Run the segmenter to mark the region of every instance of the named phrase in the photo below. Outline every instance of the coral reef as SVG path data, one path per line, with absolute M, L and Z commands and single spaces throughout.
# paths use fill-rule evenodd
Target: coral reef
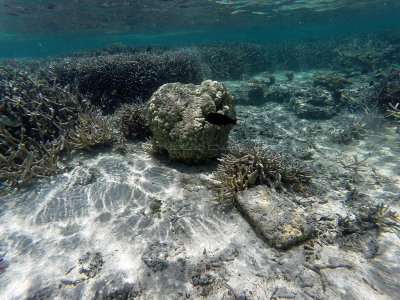
M 396 112 L 398 105 L 400 97 L 400 68 L 397 67 L 392 69 L 383 79 L 381 83 L 378 86 L 375 95 L 379 106 L 382 111 L 388 110 L 390 115 L 396 118 L 398 115 Z
M 147 118 L 147 106 L 144 104 L 123 104 L 116 112 L 120 123 L 121 131 L 125 137 L 140 138 L 138 139 L 149 137 L 151 134 Z
M 226 147 L 229 133 L 234 124 L 222 125 L 214 125 L 206 121 L 206 116 L 210 113 L 218 113 L 226 116 L 230 118 L 235 118 L 234 99 L 228 92 L 223 83 L 207 80 L 200 85 L 174 83 L 161 86 L 153 95 L 148 104 L 148 117 L 150 128 L 159 147 L 166 150 L 171 158 L 182 161 L 189 164 L 198 164 L 206 162 L 220 154 L 222 149 Z
M 393 36 L 398 36 L 398 32 L 395 29 L 394 31 L 384 32 L 377 32 L 372 34 L 350 37 L 343 39 L 340 44 L 333 51 L 334 56 L 333 61 L 337 69 L 340 69 L 349 74 L 359 73 L 364 74 L 380 70 L 382 68 L 388 68 L 392 64 L 400 59 L 399 53 L 400 49 L 399 40 Z
M 36 78 L 29 74 L 3 65 L 0 69 L 0 91 L 1 95 L 0 112 L 0 182 L 11 187 L 15 187 L 34 178 L 48 176 L 53 174 L 60 169 L 58 161 L 61 152 L 64 148 L 71 149 L 89 148 L 93 146 L 110 142 L 113 138 L 113 127 L 111 121 L 102 115 L 100 110 L 91 109 L 87 100 L 80 97 L 78 93 L 70 90 L 69 86 L 62 87 L 56 84 L 51 84 L 44 80 Z
M 241 79 L 246 76 L 251 75 L 266 69 L 271 69 L 271 63 L 265 54 L 265 48 L 259 45 L 247 43 L 216 43 L 218 44 L 200 46 L 199 49 L 203 62 L 207 65 L 210 71 L 209 76 L 215 80 L 228 80 Z
M 160 147 L 157 142 L 152 136 L 151 138 L 147 138 L 145 142 L 142 143 L 142 150 L 146 152 L 148 156 L 154 156 L 163 154 L 167 154 L 166 150 Z
M 311 174 L 304 166 L 297 164 L 292 164 L 285 162 L 279 154 L 257 143 L 251 142 L 242 147 L 230 145 L 228 152 L 219 159 L 220 162 L 217 170 L 213 175 L 216 182 L 212 183 L 212 188 L 217 192 L 216 199 L 221 200 L 234 200 L 238 191 L 242 191 L 250 187 L 260 184 L 265 184 L 272 188 L 276 188 L 296 184 L 296 190 L 303 190 L 303 184 L 308 183 L 311 179 Z
M 320 87 L 312 87 L 308 88 L 293 89 L 289 102 L 297 116 L 308 119 L 328 119 L 332 117 L 336 114 L 338 110 L 337 108 L 339 105 L 330 92 Z
M 338 100 L 341 98 L 342 94 L 341 90 L 351 83 L 351 81 L 346 78 L 344 74 L 340 73 L 334 73 L 316 72 L 314 75 L 314 85 L 317 86 L 321 86 L 332 92 L 333 94 L 334 99 Z
M 104 55 L 106 56 L 57 59 L 43 66 L 39 75 L 50 82 L 56 82 L 63 86 L 68 84 L 74 86 L 93 104 L 113 112 L 118 106 L 124 103 L 141 102 L 148 100 L 153 92 L 161 85 L 168 82 L 195 83 L 201 82 L 202 76 L 200 62 L 196 52 L 186 49 L 167 52 L 158 55 L 145 52 L 134 54 Z
M 68 87 L 62 88 L 57 85 L 51 85 L 45 81 L 37 79 L 24 72 L 5 66 L 0 66 L 0 93 L 1 97 L 0 110 L 0 180 L 2 184 L 13 186 L 23 183 L 35 177 L 46 176 L 52 174 L 58 169 L 57 156 L 64 146 L 65 140 L 63 133 L 66 129 L 74 126 L 75 119 L 70 117 L 82 111 L 87 107 L 85 101 L 72 93 Z
M 114 135 L 111 122 L 108 118 L 103 116 L 100 110 L 94 110 L 92 109 L 78 114 L 77 121 L 73 129 L 69 129 L 64 132 L 66 139 L 66 146 L 70 149 L 89 149 L 94 146 L 99 145 L 107 144 L 113 139 Z

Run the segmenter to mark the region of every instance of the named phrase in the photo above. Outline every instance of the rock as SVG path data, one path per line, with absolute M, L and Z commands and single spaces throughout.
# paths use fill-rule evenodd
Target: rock
M 156 243 L 152 245 L 151 245 L 149 250 L 142 256 L 142 261 L 154 272 L 162 271 L 166 269 L 168 267 L 168 263 L 167 259 L 169 250 L 171 246 L 166 243 Z
M 107 292 L 107 287 L 103 287 L 103 289 L 96 291 L 95 295 L 94 300 L 115 300 L 124 299 L 129 300 L 134 299 L 138 297 L 142 294 L 142 292 L 138 285 L 137 285 L 130 283 L 125 283 L 122 288 L 115 289 L 110 292 Z
M 285 195 L 275 193 L 263 186 L 258 186 L 244 191 L 238 192 L 237 199 L 238 208 L 247 218 L 250 223 L 266 240 L 271 246 L 280 249 L 285 249 L 290 247 L 309 238 L 315 230 L 315 222 L 313 218 L 307 215 L 304 209 L 300 206 L 296 204 Z
M 195 286 L 199 285 L 204 286 L 209 285 L 215 282 L 215 278 L 214 276 L 210 274 L 205 274 L 197 273 L 192 276 L 192 284 Z
M 79 259 L 79 264 L 81 267 L 79 271 L 80 274 L 82 274 L 88 278 L 93 278 L 100 273 L 101 270 L 104 263 L 101 253 L 97 252 L 93 253 L 94 252 L 87 252 L 84 256 Z
M 215 276 L 211 274 L 206 273 L 202 273 L 200 270 L 196 270 L 196 272 L 192 275 L 191 280 L 192 285 L 196 287 L 198 287 L 198 294 L 204 297 L 208 296 L 213 289 L 213 285 L 216 280 Z
M 224 84 L 215 81 L 207 80 L 200 85 L 173 83 L 163 85 L 154 93 L 149 101 L 148 108 L 148 118 L 153 136 L 159 147 L 166 150 L 171 158 L 190 164 L 197 164 L 207 162 L 221 153 L 221 149 L 226 148 L 229 133 L 233 127 L 233 124 L 223 125 L 214 125 L 205 120 L 205 116 L 210 113 L 219 113 L 233 119 L 237 116 L 234 107 L 234 99 L 228 92 Z
M 316 72 L 314 75 L 314 80 L 313 84 L 316 86 L 322 86 L 333 92 L 337 91 L 337 90 L 345 88 L 347 85 L 351 84 L 351 81 L 345 78 L 345 74 L 339 73 L 332 73 Z
M 204 297 L 208 296 L 212 290 L 214 288 L 211 286 L 205 286 L 204 288 L 203 286 L 199 292 L 199 296 L 200 295 Z
M 281 287 L 276 291 L 275 296 L 278 299 L 294 299 L 296 298 L 296 294 L 291 291 L 286 287 Z
M 269 102 L 273 102 L 282 103 L 289 101 L 292 95 L 292 90 L 293 88 L 287 85 L 273 85 L 267 89 L 264 95 L 265 100 Z
M 72 186 L 80 185 L 85 186 L 94 183 L 101 175 L 100 171 L 99 170 L 95 168 L 91 168 L 87 169 L 81 167 L 77 167 L 73 172 Z
M 147 257 L 143 257 L 142 259 L 148 267 L 152 269 L 153 273 L 154 272 L 162 271 L 167 268 L 168 264 L 169 263 L 165 260 L 159 258 Z
M 309 119 L 328 119 L 334 116 L 336 104 L 334 99 L 330 92 L 322 88 L 316 87 L 318 88 L 312 88 L 302 89 L 295 91 L 289 101 L 296 115 L 302 118 Z

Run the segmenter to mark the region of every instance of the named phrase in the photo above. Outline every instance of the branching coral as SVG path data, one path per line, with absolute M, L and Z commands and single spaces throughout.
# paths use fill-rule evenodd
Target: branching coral
M 52 85 L 45 81 L 34 78 L 27 73 L 16 70 L 10 67 L 0 66 L 0 94 L 1 98 L 0 109 L 0 182 L 9 186 L 15 186 L 25 182 L 34 177 L 46 176 L 54 173 L 57 169 L 57 155 L 64 147 L 63 129 L 73 126 L 75 120 L 70 118 L 85 107 L 85 102 L 72 93 L 68 87 L 63 88 L 57 85 Z
M 109 55 L 94 57 L 70 58 L 55 60 L 44 66 L 40 72 L 40 76 L 51 82 L 55 81 L 61 85 L 65 85 L 69 84 L 75 87 L 94 104 L 110 111 L 114 111 L 119 106 L 124 103 L 131 103 L 138 100 L 142 102 L 148 100 L 153 92 L 160 86 L 165 83 L 170 82 L 193 83 L 200 82 L 202 78 L 200 62 L 195 52 L 188 49 L 177 51 L 171 51 L 156 55 L 156 54 L 144 52 L 135 54 Z
M 205 62 L 211 71 L 210 77 L 216 80 L 220 80 L 239 79 L 245 76 L 253 74 L 269 68 L 269 63 L 265 54 L 265 49 L 259 45 L 247 43 L 216 43 L 218 44 L 204 46 L 199 49 L 204 62 Z
M 58 169 L 58 153 L 63 149 L 63 141 L 61 137 L 56 140 L 45 144 L 40 144 L 35 149 L 31 150 L 23 143 L 15 141 L 9 151 L 5 153 L 7 156 L 0 155 L 0 169 L 3 169 L 0 173 L 0 180 L 5 184 L 11 186 L 19 185 L 28 181 L 35 177 L 42 177 L 54 174 Z M 13 138 L 8 138 L 9 143 Z
M 119 119 L 120 123 L 121 130 L 124 136 L 127 137 L 140 138 L 144 138 L 150 136 L 151 132 L 149 126 L 146 115 L 147 111 L 146 106 L 142 104 L 124 104 L 116 113 Z
M 369 132 L 365 128 L 367 124 L 363 118 L 355 117 L 343 119 L 335 127 L 331 128 L 330 136 L 332 140 L 338 143 L 344 144 L 348 144 L 355 140 L 361 139 Z
M 400 98 L 400 68 L 397 67 L 392 69 L 389 74 L 385 76 L 385 77 L 377 88 L 377 94 L 378 104 L 383 110 L 387 110 L 387 109 L 396 111 L 397 106 L 396 103 L 398 103 Z
M 398 213 L 391 210 L 389 206 L 382 203 L 376 206 L 376 208 L 370 210 L 368 217 L 368 221 L 369 221 L 377 225 L 380 230 L 385 231 L 390 231 L 396 234 L 400 239 L 400 218 Z
M 388 115 L 393 117 L 400 122 L 400 102 L 395 104 L 389 103 L 388 106 L 389 106 L 387 110 L 388 111 Z
M 219 159 L 220 163 L 216 172 L 213 173 L 215 181 L 212 187 L 217 193 L 216 198 L 220 200 L 230 200 L 235 199 L 237 192 L 259 184 L 265 184 L 271 187 L 276 187 L 285 184 L 299 184 L 308 183 L 311 179 L 311 175 L 303 166 L 296 164 L 290 164 L 285 162 L 280 155 L 269 149 L 265 148 L 261 145 L 256 143 L 248 143 L 245 147 L 241 148 L 236 146 L 230 146 L 227 154 L 225 154 Z
M 377 228 L 381 231 L 389 231 L 395 233 L 400 239 L 400 218 L 398 213 L 391 210 L 389 205 L 381 203 L 375 207 L 369 208 L 368 213 L 363 213 L 357 214 L 354 218 L 348 217 L 342 219 L 339 223 L 342 229 L 342 233 L 345 235 L 350 234 L 357 232 L 362 232 L 369 229 Z
M 113 138 L 113 128 L 110 120 L 102 115 L 100 110 L 89 110 L 83 113 L 83 112 L 78 115 L 77 123 L 73 129 L 67 130 L 65 131 L 66 143 L 67 147 L 71 149 L 83 149 L 81 148 L 89 149 L 93 146 L 106 144 L 110 142 Z

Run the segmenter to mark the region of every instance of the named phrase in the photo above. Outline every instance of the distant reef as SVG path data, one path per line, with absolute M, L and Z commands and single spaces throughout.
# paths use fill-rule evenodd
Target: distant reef
M 161 86 L 168 83 L 199 84 L 206 79 L 243 82 L 247 83 L 249 99 L 254 102 L 247 104 L 260 105 L 267 98 L 273 98 L 277 101 L 290 102 L 299 116 L 306 118 L 328 118 L 336 111 L 351 106 L 380 113 L 398 122 L 400 118 L 400 46 L 399 31 L 391 30 L 362 35 L 272 44 L 234 43 L 216 43 L 175 47 L 167 46 L 145 46 L 135 47 L 119 44 L 46 58 L 2 59 L 0 63 L 0 183 L 15 187 L 34 178 L 52 175 L 65 167 L 59 160 L 61 153 L 67 153 L 81 149 L 90 149 L 94 146 L 112 144 L 117 150 L 125 151 L 125 138 L 142 138 L 151 136 L 146 118 L 146 104 L 155 91 Z M 315 70 L 313 85 L 301 90 L 290 87 L 298 71 Z M 364 87 L 353 98 L 347 88 L 356 79 L 363 82 Z M 276 84 L 276 72 L 285 72 L 287 88 Z M 325 101 L 315 103 L 314 98 L 320 99 L 322 94 Z M 244 92 L 228 90 L 235 96 Z M 129 111 L 135 116 L 131 117 Z

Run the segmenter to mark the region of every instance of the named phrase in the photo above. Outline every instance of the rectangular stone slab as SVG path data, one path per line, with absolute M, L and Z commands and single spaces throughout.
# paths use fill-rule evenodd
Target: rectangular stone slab
M 286 195 L 274 192 L 265 186 L 258 186 L 244 191 L 239 192 L 236 200 L 238 208 L 248 220 L 251 225 L 262 235 L 271 246 L 280 249 L 286 249 L 308 239 L 312 234 L 316 228 L 314 219 L 305 212 L 304 208 L 295 203 Z

